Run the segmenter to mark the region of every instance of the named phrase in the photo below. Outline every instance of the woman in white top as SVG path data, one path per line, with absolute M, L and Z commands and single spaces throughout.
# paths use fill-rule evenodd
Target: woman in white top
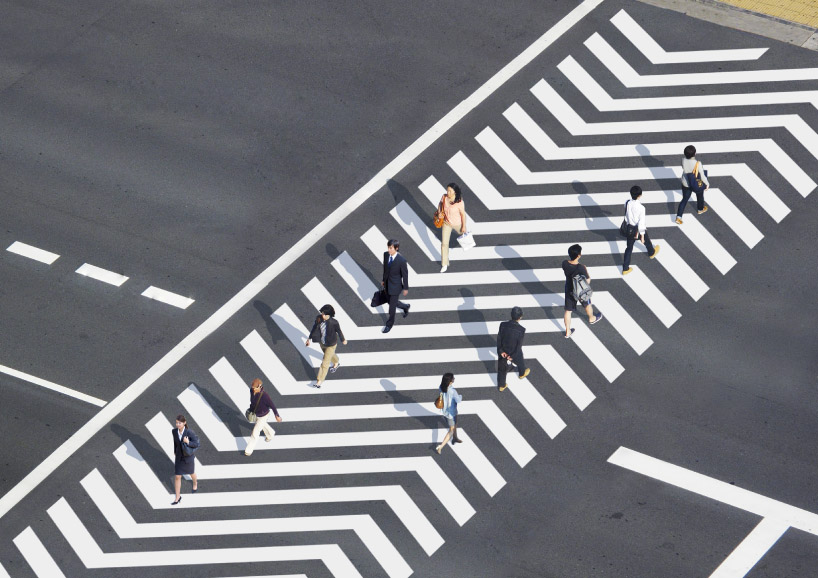
M 679 205 L 676 218 L 676 224 L 683 224 L 682 218 L 686 205 L 691 195 L 692 191 L 689 185 L 687 175 L 694 172 L 698 162 L 698 170 L 697 175 L 701 179 L 705 186 L 704 190 L 696 192 L 697 202 L 697 213 L 702 214 L 709 209 L 704 203 L 704 193 L 709 187 L 709 183 L 707 177 L 704 173 L 704 167 L 696 158 L 696 148 L 692 145 L 687 145 L 684 150 L 684 157 L 682 160 L 682 174 L 681 178 L 682 192 L 682 199 Z
M 466 233 L 466 217 L 464 205 L 460 188 L 456 183 L 448 183 L 446 193 L 441 199 L 445 217 L 441 233 L 441 273 L 445 272 L 448 268 L 449 260 L 448 256 L 449 248 L 450 236 L 453 229 L 459 230 L 461 235 Z

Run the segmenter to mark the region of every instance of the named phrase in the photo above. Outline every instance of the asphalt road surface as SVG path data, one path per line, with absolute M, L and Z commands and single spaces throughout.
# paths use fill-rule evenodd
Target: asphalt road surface
M 406 159 L 389 181 L 209 334 L 0 518 L 0 575 L 21 576 L 316 576 L 657 577 L 809 576 L 817 566 L 813 394 L 818 376 L 815 233 L 818 122 L 815 53 L 636 2 L 604 1 L 569 25 L 563 18 L 589 5 L 558 1 L 496 4 L 444 3 L 270 5 L 162 4 L 2 4 L 0 172 L 5 248 L 19 242 L 60 255 L 50 265 L 8 250 L 2 253 L 2 365 L 110 402 L 397 157 Z M 0 376 L 1 492 L 5 494 L 100 410 L 98 406 L 6 374 Z M 411 315 L 382 336 L 383 314 L 365 305 L 380 279 L 380 259 L 388 237 L 397 237 L 409 262 Z M 428 221 L 442 185 L 460 181 L 478 247 L 467 253 L 453 248 L 450 271 L 439 274 L 439 243 Z M 603 321 L 593 326 L 574 313 L 575 337 L 563 340 L 561 260 L 574 242 L 582 243 Z M 499 393 L 493 380 L 496 326 L 515 304 L 523 305 L 530 376 Z M 309 389 L 321 352 L 302 343 L 318 305 L 333 302 L 350 344 L 338 348 L 342 365 L 321 390 Z M 642 185 L 650 235 L 662 249 L 653 261 L 637 248 L 633 274 L 623 279 L 618 224 L 630 185 Z M 183 503 L 171 508 L 170 420 L 182 411 L 200 436 L 198 493 L 183 481 Z M 274 440 L 246 458 L 245 383 L 262 376 L 284 419 Z M 712 180 L 704 215 L 689 204 L 682 226 L 674 225 L 681 149 L 694 142 Z M 443 371 L 457 375 L 464 443 L 434 455 L 444 422 L 430 404 Z M 463 119 L 406 158 L 405 149 L 502 69 L 508 71 Z M 128 278 L 117 286 L 75 273 L 84 262 Z M 185 309 L 141 295 L 150 285 L 193 300 Z M 519 70 L 503 69 L 550 29 L 548 39 Z

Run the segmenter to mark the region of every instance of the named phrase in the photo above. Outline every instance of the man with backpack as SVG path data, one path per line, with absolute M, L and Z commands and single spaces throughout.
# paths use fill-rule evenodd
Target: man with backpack
M 574 331 L 571 327 L 572 312 L 576 311 L 578 302 L 582 303 L 588 316 L 591 325 L 595 324 L 603 318 L 602 312 L 594 315 L 591 300 L 593 292 L 590 286 L 591 280 L 587 268 L 579 263 L 582 247 L 578 244 L 574 244 L 568 248 L 569 260 L 562 261 L 562 268 L 566 278 L 565 287 L 564 322 L 566 339 L 570 338 Z

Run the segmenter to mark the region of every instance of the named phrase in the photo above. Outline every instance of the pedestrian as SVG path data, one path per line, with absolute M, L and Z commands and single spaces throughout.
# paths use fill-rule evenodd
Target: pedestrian
M 462 401 L 462 396 L 460 396 L 452 385 L 455 380 L 453 373 L 445 373 L 442 378 L 441 384 L 439 389 L 443 402 L 443 406 L 441 410 L 449 429 L 441 443 L 436 447 L 436 451 L 439 455 L 443 448 L 451 440 L 453 444 L 463 442 L 458 438 L 456 426 L 458 411 L 457 405 Z
M 507 387 L 506 378 L 509 367 L 512 362 L 517 366 L 519 379 L 523 379 L 530 374 L 530 368 L 526 367 L 522 349 L 526 329 L 519 322 L 523 315 L 521 307 L 516 306 L 511 309 L 511 319 L 500 324 L 497 340 L 497 350 L 498 360 L 497 383 L 499 391 L 504 391 Z
M 267 392 L 265 391 L 261 379 L 255 378 L 251 385 L 251 403 L 248 412 L 251 411 L 256 414 L 256 420 L 251 434 L 251 438 L 244 452 L 246 456 L 250 456 L 253 452 L 261 430 L 263 429 L 265 434 L 265 441 L 269 442 L 275 434 L 274 430 L 267 423 L 269 416 L 274 415 L 277 422 L 281 422 L 282 420 L 278 413 L 275 405 Z
M 394 325 L 396 309 L 401 308 L 404 319 L 409 313 L 410 305 L 399 301 L 401 291 L 404 296 L 408 294 L 408 264 L 406 260 L 399 252 L 399 241 L 391 238 L 388 242 L 387 250 L 384 254 L 382 284 L 388 295 L 389 301 L 389 315 L 386 325 L 383 329 L 382 333 L 388 333 Z
M 199 446 L 199 440 L 197 436 L 191 429 L 187 427 L 185 415 L 180 414 L 176 416 L 175 427 L 172 431 L 174 447 L 174 456 L 175 476 L 174 480 L 175 496 L 175 500 L 171 505 L 177 505 L 181 500 L 181 479 L 183 475 L 190 475 L 193 484 L 192 491 L 194 494 L 198 489 L 197 476 L 195 472 L 195 459 L 193 454 Z
M 572 312 L 576 311 L 578 299 L 574 292 L 574 275 L 582 275 L 590 286 L 591 280 L 588 271 L 585 265 L 579 264 L 582 249 L 579 244 L 575 244 L 569 247 L 568 252 L 569 260 L 562 261 L 562 268 L 565 274 L 566 279 L 565 286 L 564 321 L 565 329 L 565 338 L 570 338 L 574 331 L 570 326 L 571 324 Z M 601 320 L 603 316 L 601 312 L 596 315 L 594 315 L 590 297 L 583 304 L 591 325 L 595 324 Z
M 339 337 L 343 345 L 347 344 L 339 323 L 334 317 L 335 313 L 334 308 L 328 304 L 321 307 L 306 342 L 307 347 L 311 345 L 311 340 L 319 344 L 323 353 L 323 357 L 316 380 L 312 387 L 320 388 L 328 373 L 335 373 L 340 365 L 339 359 L 336 353 Z
M 447 272 L 449 263 L 449 248 L 450 236 L 453 229 L 457 230 L 462 234 L 467 233 L 467 226 L 466 215 L 460 186 L 453 182 L 447 185 L 446 193 L 441 198 L 440 204 L 443 208 L 444 220 L 441 231 L 441 273 Z
M 679 204 L 676 217 L 676 223 L 681 225 L 683 223 L 682 218 L 684 211 L 692 192 L 695 191 L 697 202 L 697 214 L 704 214 L 708 209 L 704 202 L 704 193 L 709 187 L 709 182 L 705 173 L 704 166 L 696 158 L 696 148 L 692 145 L 687 145 L 684 150 L 684 157 L 681 164 L 682 168 L 681 182 L 682 188 L 682 199 Z M 690 182 L 695 179 L 702 182 Z
M 627 236 L 627 246 L 624 254 L 623 269 L 622 275 L 631 274 L 630 262 L 634 244 L 637 238 L 644 244 L 648 252 L 650 259 L 653 259 L 659 251 L 660 246 L 654 247 L 646 230 L 646 220 L 645 209 L 639 200 L 642 195 L 642 188 L 635 184 L 630 190 L 631 200 L 628 200 L 625 205 L 625 222 L 630 226 L 634 228 L 633 234 Z

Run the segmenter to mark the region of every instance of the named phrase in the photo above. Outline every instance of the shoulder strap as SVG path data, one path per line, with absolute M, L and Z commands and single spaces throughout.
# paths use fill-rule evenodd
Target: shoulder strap
M 698 178 L 698 174 L 700 163 L 701 162 L 697 161 L 695 166 L 694 167 L 693 173 L 694 177 Z
M 262 396 L 263 398 L 264 391 L 262 388 L 259 393 L 259 397 L 257 401 L 253 410 L 253 413 L 256 413 L 257 408 L 260 403 Z

